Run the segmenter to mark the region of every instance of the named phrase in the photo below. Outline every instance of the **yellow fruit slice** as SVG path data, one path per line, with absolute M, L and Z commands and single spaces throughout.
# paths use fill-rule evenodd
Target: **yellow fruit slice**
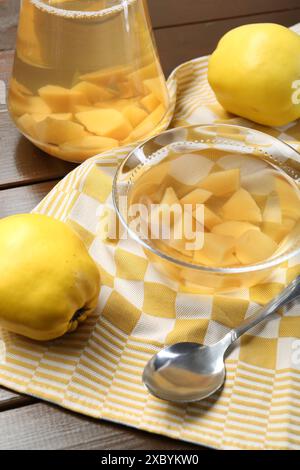
M 232 253 L 228 253 L 219 264 L 219 267 L 231 267 L 235 266 L 240 265 L 239 261 L 236 256 Z
M 250 230 L 256 230 L 260 231 L 258 227 L 250 223 L 238 221 L 227 221 L 215 226 L 212 228 L 212 232 L 220 235 L 231 236 L 235 238 L 236 239 L 240 238 L 244 233 Z
M 9 102 L 9 107 L 13 115 L 20 116 L 24 114 L 46 114 L 46 115 L 51 113 L 51 109 L 40 97 L 28 96 L 20 98 L 15 97 L 11 94 Z
M 152 78 L 158 75 L 158 69 L 157 64 L 154 62 L 150 64 L 129 74 L 129 78 L 135 82 L 135 83 L 142 82 L 147 79 Z
M 174 224 L 175 218 L 182 220 L 181 206 L 178 198 L 176 193 L 172 187 L 168 187 L 165 191 L 161 200 L 152 210 L 151 216 L 152 230 L 156 231 L 161 230 L 167 225 L 167 230 Z
M 191 220 L 186 220 L 179 211 L 176 215 L 176 210 L 175 212 L 176 216 L 171 221 L 171 226 L 170 224 L 166 227 L 162 224 L 165 222 L 169 222 L 169 219 L 165 218 L 161 218 L 161 225 L 163 232 L 162 232 L 165 236 L 160 237 L 166 245 L 180 252 L 181 255 L 184 256 L 193 257 L 193 254 L 195 247 L 196 242 L 200 248 L 203 244 L 204 236 L 204 232 L 203 227 L 194 220 L 195 223 L 191 225 Z
M 137 127 L 143 120 L 147 118 L 148 114 L 148 113 L 139 107 L 133 104 L 134 105 L 130 105 L 123 109 L 123 113 L 126 118 L 130 122 L 133 127 Z
M 245 265 L 257 263 L 267 259 L 276 251 L 277 247 L 277 243 L 271 238 L 262 232 L 256 230 L 252 230 L 245 233 L 237 240 L 236 245 L 236 255 L 238 259 L 241 263 Z
M 211 233 L 204 233 L 204 245 L 202 249 L 195 251 L 194 258 L 194 262 L 201 264 L 213 265 L 218 266 L 224 259 L 226 257 L 231 254 L 234 247 L 235 241 L 233 237 L 228 237 Z
M 183 254 L 186 248 L 186 244 L 188 243 L 184 236 L 184 230 L 183 226 L 182 221 L 181 219 L 178 219 L 175 223 L 170 229 L 170 236 L 168 239 L 164 239 L 163 242 L 167 245 Z
M 54 113 L 60 113 L 73 112 L 74 106 L 79 104 L 84 105 L 88 104 L 88 100 L 83 92 L 78 90 L 64 88 L 59 86 L 51 85 L 47 85 L 37 90 L 40 96 L 48 105 Z
M 230 220 L 242 221 L 251 222 L 262 222 L 262 217 L 261 212 L 258 206 L 253 198 L 250 193 L 245 190 L 241 188 L 233 194 L 229 200 L 225 203 L 222 209 L 222 214 L 225 219 Z
M 82 160 L 86 158 L 91 157 L 105 151 L 119 146 L 119 142 L 117 140 L 106 137 L 92 136 L 85 136 L 84 138 L 71 140 L 70 142 L 66 142 L 60 146 L 61 151 L 66 154 L 71 155 L 74 159 L 78 160 Z
M 296 220 L 300 219 L 300 200 L 298 194 L 299 194 L 299 190 L 296 186 L 294 187 L 286 181 L 280 178 L 276 178 L 276 187 L 280 201 L 280 204 L 283 217 L 290 218 Z
M 36 127 L 36 122 L 30 114 L 25 114 L 18 118 L 17 122 L 21 130 L 24 134 L 33 138 L 37 138 Z
M 106 69 L 102 69 L 98 71 L 85 74 L 80 76 L 80 80 L 91 82 L 95 84 L 107 86 L 107 85 L 116 86 L 120 81 L 125 80 L 127 75 L 132 72 L 132 68 L 130 66 L 122 65 L 123 66 L 118 66 Z
M 96 104 L 92 105 L 94 106 L 88 105 L 88 106 L 84 104 L 75 104 L 72 109 L 72 111 L 74 114 L 78 113 L 82 113 L 84 111 L 93 111 L 95 108 Z
M 99 136 L 108 137 L 118 140 L 122 140 L 126 138 L 131 131 L 132 127 L 128 120 L 121 112 L 114 109 L 95 109 L 95 110 L 76 113 L 76 118 L 81 124 L 85 126 L 87 130 Z
M 128 99 L 132 98 L 137 95 L 137 90 L 132 81 L 127 80 L 119 83 L 118 82 L 118 86 L 119 96 L 122 98 Z
M 32 118 L 37 122 L 43 121 L 45 119 L 49 116 L 55 119 L 62 120 L 67 120 L 71 121 L 73 118 L 73 117 L 72 113 L 58 113 L 44 114 L 35 113 L 31 114 Z
M 79 139 L 85 136 L 85 132 L 84 127 L 77 123 L 71 121 L 58 119 L 48 116 L 45 120 L 36 123 L 36 130 L 39 140 L 47 143 L 54 144 L 58 145 L 71 140 L 75 139 Z
M 261 229 L 264 233 L 273 239 L 276 243 L 280 243 L 283 239 L 286 236 L 291 232 L 294 227 L 296 223 L 295 220 L 287 218 L 283 218 L 281 223 L 264 222 Z
M 127 140 L 123 143 L 135 141 L 146 137 L 154 131 L 156 127 L 160 122 L 165 114 L 166 110 L 164 106 L 161 105 L 154 111 L 135 128 L 130 134 Z
M 161 103 L 165 103 L 166 101 L 166 94 L 164 84 L 161 78 L 157 77 L 158 78 L 152 78 L 144 80 L 144 86 L 147 91 L 155 96 L 157 100 Z
M 174 204 L 179 204 L 180 206 L 180 202 L 178 198 L 176 193 L 172 187 L 168 187 L 165 191 L 165 192 L 161 201 L 161 204 L 166 204 L 170 206 Z
M 262 217 L 264 222 L 270 222 L 274 223 L 281 224 L 282 219 L 282 215 L 280 201 L 279 197 L 277 193 L 271 193 L 267 200 L 264 208 Z
M 200 224 L 204 224 L 204 225 L 207 229 L 211 230 L 214 226 L 222 223 L 222 219 L 208 207 L 205 204 L 204 209 L 204 220 L 198 220 L 196 211 L 193 212 L 193 216 L 197 219 Z
M 123 111 L 129 104 L 129 101 L 125 99 L 112 99 L 114 100 L 109 100 L 105 102 L 98 102 L 93 105 L 97 108 L 106 109 L 115 109 L 119 111 Z
M 268 200 L 268 197 L 264 195 L 260 195 L 252 194 L 251 195 L 260 209 L 262 214 L 263 214 L 265 208 Z
M 72 120 L 73 116 L 72 113 L 53 113 L 49 116 L 55 119 L 62 120 L 68 120 L 68 121 Z
M 94 155 L 99 152 L 109 149 L 113 148 L 118 147 L 119 143 L 117 140 L 105 137 L 95 136 L 84 136 L 83 138 L 79 138 L 68 142 L 63 143 L 60 147 L 63 151 L 72 152 L 77 152 L 81 155 L 81 151 L 85 152 L 89 155 L 93 154 Z
M 152 93 L 140 100 L 141 105 L 150 113 L 156 109 L 159 106 L 160 102 L 153 93 Z
M 231 170 L 221 171 L 208 175 L 204 180 L 200 182 L 199 187 L 208 190 L 216 196 L 222 196 L 227 194 L 238 190 L 240 186 L 240 169 L 233 169 Z
M 103 86 L 98 86 L 92 83 L 90 83 L 86 81 L 82 81 L 75 85 L 72 89 L 73 91 L 81 93 L 85 96 L 86 96 L 87 100 L 88 101 L 92 103 L 113 99 L 116 93 Z
M 203 189 L 197 188 L 196 189 L 187 194 L 183 197 L 180 199 L 180 203 L 184 205 L 185 204 L 191 204 L 194 206 L 197 204 L 201 204 L 205 202 L 211 197 L 212 193 Z M 195 210 L 195 207 L 193 207 L 193 210 Z

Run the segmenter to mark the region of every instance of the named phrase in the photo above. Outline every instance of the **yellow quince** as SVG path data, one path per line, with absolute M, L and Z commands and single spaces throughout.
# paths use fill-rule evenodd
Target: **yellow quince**
M 11 331 L 28 337 L 35 340 L 49 340 L 62 336 L 67 332 L 76 329 L 78 323 L 84 320 L 96 308 L 100 287 L 100 275 L 97 266 L 89 254 L 83 242 L 75 232 L 65 224 L 53 218 L 37 214 L 22 214 L 0 219 L 0 325 Z
M 227 111 L 261 124 L 272 126 L 282 126 L 300 117 L 300 93 L 297 92 L 297 88 L 300 84 L 300 37 L 294 32 L 278 24 L 267 23 L 265 24 L 250 24 L 233 29 L 223 36 L 209 61 L 208 80 L 220 103 Z

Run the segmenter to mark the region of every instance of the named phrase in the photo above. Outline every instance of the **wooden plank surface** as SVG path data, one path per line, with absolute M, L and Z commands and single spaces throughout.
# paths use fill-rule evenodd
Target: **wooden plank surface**
M 0 410 L 2 410 L 2 405 L 7 402 L 19 396 L 21 396 L 20 395 L 9 390 L 5 388 L 0 388 Z
M 180 26 L 173 28 L 165 28 L 156 30 L 155 35 L 162 64 L 167 76 L 175 67 L 188 60 L 211 53 L 215 48 L 220 38 L 228 31 L 238 26 L 249 23 L 272 22 L 279 23 L 286 26 L 290 26 L 300 21 L 300 7 L 299 9 L 270 13 L 263 15 L 254 15 L 247 17 L 242 17 L 198 24 L 192 24 Z
M 12 410 L 0 412 L 0 450 L 18 450 L 22 449 L 31 450 L 42 449 L 46 450 L 81 449 L 86 450 L 90 449 L 105 450 L 136 450 L 140 449 L 153 450 L 172 450 L 201 449 L 191 444 L 185 443 L 116 425 L 111 423 L 101 422 L 41 403 Z
M 148 0 L 151 17 L 154 28 L 161 28 L 167 26 L 173 26 L 191 23 L 196 23 L 210 21 L 227 18 L 232 18 L 242 16 L 247 16 L 255 14 L 264 14 L 269 12 L 273 12 L 287 10 L 299 7 L 299 0 L 254 0 L 250 1 L 222 0 L 185 0 L 181 2 L 177 0 Z
M 6 391 L 5 389 L 0 389 L 0 412 L 2 412 L 13 409 L 19 408 L 21 407 L 30 405 L 37 402 L 37 400 L 31 397 L 13 393 L 13 392 Z M 0 437 L 1 435 L 1 430 L 0 432 Z
M 1 164 L 0 181 L 0 189 L 4 189 L 22 184 L 29 184 L 63 177 L 73 169 L 76 165 L 51 157 L 36 147 L 29 141 L 25 138 L 21 136 L 19 132 L 10 119 L 8 113 L 0 113 L 0 146 L 1 150 L 0 159 Z
M 0 0 L 0 50 L 11 49 L 15 41 L 16 29 L 19 7 L 20 0 Z
M 45 182 L 33 185 L 24 186 L 0 191 L 0 218 L 8 216 L 12 214 L 30 212 L 40 201 L 54 186 L 59 180 L 55 180 L 53 181 Z
M 180 25 L 184 24 L 217 20 L 221 18 L 229 18 L 254 14 L 258 13 L 263 14 L 273 11 L 279 11 L 291 9 L 299 7 L 299 0 L 254 0 L 250 1 L 222 0 L 185 0 L 181 2 L 177 0 L 148 0 L 149 7 L 154 28 L 162 28 L 167 26 Z M 12 49 L 14 47 L 20 0 L 0 0 L 0 17 L 4 19 L 0 23 L 0 50 Z

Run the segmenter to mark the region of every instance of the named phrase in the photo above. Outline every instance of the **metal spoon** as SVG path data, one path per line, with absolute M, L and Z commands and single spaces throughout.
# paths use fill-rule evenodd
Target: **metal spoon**
M 153 395 L 161 399 L 174 402 L 185 403 L 199 401 L 211 395 L 223 386 L 226 374 L 224 360 L 225 353 L 235 341 L 252 328 L 268 318 L 280 308 L 300 296 L 300 275 L 290 284 L 273 300 L 256 314 L 248 318 L 238 327 L 232 330 L 220 341 L 210 346 L 187 342 L 175 344 L 162 350 L 147 363 L 143 375 L 143 382 Z

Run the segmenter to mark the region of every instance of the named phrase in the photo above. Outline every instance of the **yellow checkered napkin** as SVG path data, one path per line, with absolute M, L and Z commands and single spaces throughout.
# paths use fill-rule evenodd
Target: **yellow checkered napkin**
M 219 448 L 259 449 L 300 448 L 300 306 L 293 307 L 282 318 L 278 316 L 264 326 L 257 327 L 242 339 L 227 360 L 227 380 L 223 391 L 199 403 L 185 406 L 163 402 L 149 395 L 141 383 L 143 367 L 150 357 L 167 343 L 182 341 L 214 342 L 275 295 L 299 272 L 300 258 L 277 270 L 267 283 L 230 294 L 214 296 L 184 293 L 179 286 L 159 274 L 136 242 L 125 240 L 114 243 L 104 243 L 99 237 L 99 224 L 104 211 L 112 207 L 111 184 L 118 162 L 126 156 L 131 147 L 109 152 L 89 160 L 73 171 L 51 191 L 35 210 L 62 220 L 73 227 L 83 239 L 101 271 L 103 284 L 96 313 L 74 333 L 55 341 L 42 344 L 30 341 L 4 331 L 0 332 L 0 383 L 17 391 L 30 394 L 93 417 L 106 419 L 176 438 Z M 250 122 L 230 116 L 217 104 L 206 80 L 207 56 L 181 65 L 168 80 L 174 111 L 173 126 L 197 123 L 210 123 L 226 119 L 248 126 L 255 126 Z M 279 129 L 263 129 L 300 148 L 300 121 Z M 169 116 L 160 128 L 167 128 Z

